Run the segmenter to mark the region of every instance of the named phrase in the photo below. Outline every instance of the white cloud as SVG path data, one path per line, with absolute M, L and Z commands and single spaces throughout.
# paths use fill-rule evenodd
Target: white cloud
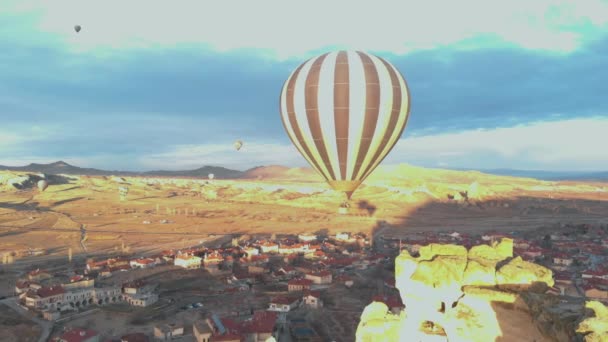
M 311 0 L 299 3 L 282 0 L 236 1 L 186 0 L 178 1 L 115 0 L 97 1 L 65 0 L 42 1 L 37 0 L 12 0 L 10 5 L 5 4 L 2 12 L 8 15 L 25 15 L 32 12 L 40 14 L 37 30 L 60 36 L 71 48 L 79 50 L 94 50 L 99 53 L 108 52 L 114 49 L 153 47 L 173 47 L 180 44 L 204 43 L 219 51 L 242 48 L 269 49 L 279 58 L 298 56 L 320 48 L 336 46 L 374 51 L 390 51 L 399 54 L 414 50 L 440 47 L 483 36 L 491 35 L 524 48 L 567 52 L 576 49 L 585 38 L 583 28 L 594 27 L 598 32 L 606 28 L 608 21 L 608 3 L 601 0 L 533 0 L 492 1 L 482 0 L 456 1 L 433 0 L 429 1 L 389 0 L 366 1 L 338 0 Z M 79 35 L 72 30 L 75 23 L 83 26 Z
M 246 142 L 238 152 L 230 143 L 223 144 L 197 145 L 179 145 L 175 146 L 169 151 L 141 157 L 138 161 L 141 166 L 147 169 L 164 169 L 175 170 L 194 169 L 206 165 L 220 166 L 244 170 L 253 167 L 263 165 L 270 165 L 307 166 L 306 162 L 292 145 L 266 143 Z
M 409 136 L 406 129 L 404 138 L 400 140 L 382 164 L 412 163 L 417 165 L 449 167 L 533 169 L 563 171 L 608 170 L 608 116 L 584 119 L 576 119 L 535 123 L 506 128 L 476 130 L 420 136 Z M 292 144 L 285 144 L 254 141 L 247 141 L 240 151 L 235 150 L 230 141 L 223 144 L 195 145 L 177 145 L 169 147 L 166 151 L 135 157 L 131 154 L 96 154 L 89 156 L 43 156 L 29 152 L 21 155 L 4 153 L 0 157 L 0 165 L 24 165 L 31 162 L 46 163 L 56 161 L 60 159 L 77 166 L 125 170 L 148 170 L 155 169 L 176 170 L 193 169 L 206 165 L 222 166 L 242 170 L 261 165 L 309 166 Z M 6 149 L 24 141 L 28 137 L 23 135 L 10 135 L 0 132 L 0 148 Z
M 54 130 L 53 128 L 43 128 L 35 125 L 24 127 L 20 125 L 14 125 L 10 126 L 9 125 L 0 128 L 0 155 L 8 153 L 17 150 L 25 144 L 38 141 L 43 141 L 53 134 Z
M 539 169 L 550 170 L 608 170 L 608 134 L 608 118 L 592 118 L 533 123 L 529 125 L 487 130 L 476 130 L 416 137 L 408 137 L 400 140 L 383 164 L 407 163 L 430 166 L 468 167 L 484 169 L 489 168 Z M 304 160 L 292 145 L 250 142 L 239 153 L 229 143 L 222 145 L 183 145 L 175 146 L 169 151 L 140 158 L 138 163 L 147 169 L 182 169 L 197 168 L 203 165 L 215 165 L 235 168 L 243 170 L 254 166 L 275 164 L 289 166 L 308 166 Z
M 408 138 L 405 132 L 407 138 L 400 140 L 386 160 L 389 164 L 406 161 L 431 165 L 449 165 L 453 167 L 497 168 L 563 170 L 608 170 L 608 117 L 586 118 L 547 122 L 541 122 L 507 128 L 476 130 Z

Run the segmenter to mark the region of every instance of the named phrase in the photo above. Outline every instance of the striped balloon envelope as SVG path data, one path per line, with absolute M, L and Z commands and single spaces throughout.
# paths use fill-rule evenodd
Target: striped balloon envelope
M 337 51 L 324 54 L 308 60 L 295 69 L 283 86 L 280 97 L 280 111 L 284 127 L 293 144 L 316 171 L 323 176 L 334 190 L 344 192 L 348 198 L 382 161 L 389 153 L 401 136 L 406 126 L 409 115 L 410 103 L 410 96 L 406 81 L 394 66 L 382 58 L 361 51 Z

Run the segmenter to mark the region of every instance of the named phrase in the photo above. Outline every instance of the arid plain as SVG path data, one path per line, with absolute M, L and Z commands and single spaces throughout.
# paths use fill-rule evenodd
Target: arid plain
M 331 233 L 343 231 L 372 233 L 397 236 L 420 230 L 501 231 L 523 230 L 569 223 L 608 223 L 608 183 L 558 182 L 490 175 L 472 171 L 454 171 L 400 165 L 380 167 L 353 196 L 349 213 L 345 216 L 337 213 L 344 196 L 332 190 L 310 169 L 292 169 L 276 166 L 255 169 L 240 180 L 124 177 L 63 176 L 61 184 L 51 184 L 43 193 L 34 187 L 19 190 L 7 183 L 0 185 L 0 250 L 4 252 L 42 248 L 47 258 L 66 256 L 70 247 L 75 258 L 86 254 L 80 244 L 82 223 L 87 228 L 86 255 L 109 253 L 125 249 L 135 253 L 191 246 L 228 234 L 287 234 L 326 230 Z M 122 185 L 130 188 L 126 201 L 120 201 L 118 189 Z M 2 179 L 7 180 L 27 173 L 1 171 Z

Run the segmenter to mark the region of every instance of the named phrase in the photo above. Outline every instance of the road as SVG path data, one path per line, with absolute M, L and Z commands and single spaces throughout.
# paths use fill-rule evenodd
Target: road
M 0 301 L 2 303 L 8 306 L 22 316 L 36 323 L 41 327 L 41 333 L 40 337 L 38 341 L 41 342 L 45 342 L 47 341 L 52 330 L 53 323 L 40 319 L 37 317 L 32 317 L 28 314 L 29 312 L 25 310 L 17 304 L 15 296 L 11 298 L 7 298 Z

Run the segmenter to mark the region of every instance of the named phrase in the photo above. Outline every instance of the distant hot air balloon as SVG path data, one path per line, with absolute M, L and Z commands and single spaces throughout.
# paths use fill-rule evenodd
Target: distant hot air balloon
M 384 159 L 399 139 L 406 126 L 409 115 L 410 103 L 410 94 L 405 80 L 395 67 L 383 59 L 364 52 L 354 51 L 337 51 L 324 54 L 308 60 L 295 69 L 284 84 L 280 97 L 280 110 L 284 127 L 293 144 L 316 171 L 323 176 L 334 190 L 344 192 L 349 199 L 358 187 Z
M 75 32 L 78 33 L 81 31 L 81 26 L 79 25 L 75 25 L 74 28 Z
M 237 140 L 236 142 L 235 140 L 234 146 L 237 151 L 239 151 L 242 147 L 243 146 L 243 142 L 241 140 Z
M 214 178 L 214 174 L 212 173 L 211 173 L 208 175 L 208 179 L 211 180 L 215 179 Z
M 45 180 L 39 180 L 37 184 L 38 189 L 42 192 L 44 192 L 48 186 L 48 182 Z

